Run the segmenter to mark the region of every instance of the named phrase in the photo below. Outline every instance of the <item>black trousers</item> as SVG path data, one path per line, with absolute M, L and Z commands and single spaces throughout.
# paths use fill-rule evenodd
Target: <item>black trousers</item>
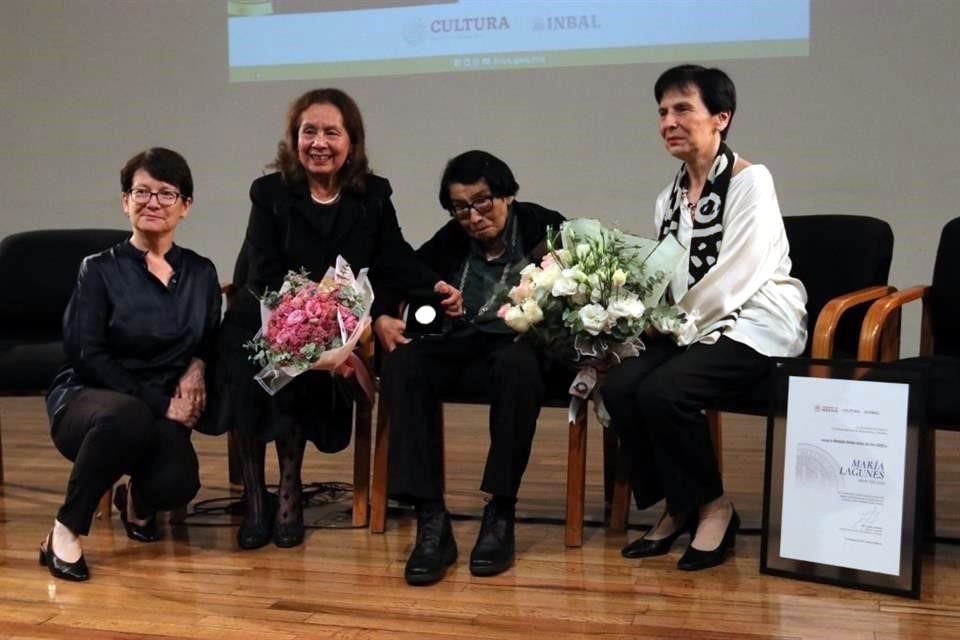
M 769 371 L 769 359 L 744 344 L 722 337 L 713 345 L 694 344 L 686 348 L 677 347 L 671 340 L 662 337 L 648 341 L 647 350 L 611 369 L 600 392 L 629 459 L 630 481 L 638 507 L 646 508 L 665 498 L 667 511 L 676 515 L 687 513 L 723 495 L 723 486 L 703 410 L 715 407 L 720 403 L 738 395 L 751 385 L 759 383 Z
M 179 423 L 165 419 L 158 419 L 144 402 L 133 396 L 104 389 L 85 389 L 78 392 L 55 418 L 51 426 L 51 434 L 58 451 L 74 463 L 67 487 L 65 500 L 57 515 L 58 520 L 79 535 L 87 535 L 101 495 L 126 473 L 130 476 L 134 511 L 143 518 L 161 510 L 171 510 L 186 505 L 196 494 L 200 486 L 198 460 L 190 440 L 191 430 Z
M 382 365 L 382 388 L 391 423 L 388 462 L 388 484 L 390 496 L 405 501 L 438 500 L 443 497 L 442 454 L 440 424 L 441 399 L 464 397 L 489 401 L 490 443 L 480 490 L 494 495 L 516 497 L 529 458 L 544 391 L 540 357 L 532 347 L 509 336 L 477 333 L 433 341 L 419 340 L 399 347 L 385 356 Z

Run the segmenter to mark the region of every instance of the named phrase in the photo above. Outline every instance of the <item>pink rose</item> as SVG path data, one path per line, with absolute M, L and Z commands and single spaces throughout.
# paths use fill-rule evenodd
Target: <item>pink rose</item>
M 505 303 L 497 310 L 497 317 L 503 319 L 511 307 L 510 303 Z
M 298 325 L 304 323 L 307 317 L 303 311 L 299 309 L 296 309 L 287 316 L 285 321 L 285 325 L 289 327 Z

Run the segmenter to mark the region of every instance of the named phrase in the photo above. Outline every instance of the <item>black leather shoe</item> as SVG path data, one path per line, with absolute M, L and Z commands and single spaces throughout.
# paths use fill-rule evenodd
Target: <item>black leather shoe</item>
M 428 513 L 418 512 L 417 534 L 415 547 L 407 561 L 404 575 L 408 584 L 416 586 L 428 585 L 436 582 L 443 578 L 447 568 L 456 561 L 458 553 L 457 547 L 453 536 L 449 513 L 442 511 Z
M 82 555 L 77 561 L 72 563 L 62 560 L 55 554 L 52 544 L 52 529 L 45 543 L 40 545 L 39 554 L 39 564 L 47 567 L 50 573 L 53 577 L 71 581 L 87 581 L 90 577 L 90 573 L 84 558 Z
M 127 512 L 127 502 L 129 498 L 128 493 L 127 485 L 119 485 L 114 492 L 114 504 L 119 512 L 121 520 L 125 528 L 127 537 L 135 541 L 146 543 L 162 540 L 159 532 L 155 515 L 150 518 L 144 525 L 139 525 L 128 521 Z
M 691 522 L 677 529 L 672 533 L 664 538 L 653 540 L 645 537 L 641 537 L 628 544 L 621 549 L 621 554 L 623 557 L 633 559 L 658 556 L 667 554 L 670 550 L 674 542 L 683 534 L 693 531 L 694 527 L 692 525 L 693 520 L 691 517 Z M 659 523 L 651 531 L 655 530 Z
M 490 500 L 485 507 L 477 541 L 471 553 L 470 560 L 470 572 L 476 576 L 492 576 L 504 572 L 513 565 L 515 553 L 515 515 L 513 510 L 497 506 L 494 502 Z
M 736 534 L 740 526 L 740 517 L 734 509 L 720 544 L 715 549 L 708 551 L 697 550 L 690 545 L 677 564 L 678 569 L 688 571 L 696 571 L 720 565 L 724 562 L 728 554 L 734 550 Z
M 276 495 L 265 491 L 264 503 L 260 519 L 250 517 L 250 512 L 246 509 L 244 518 L 237 532 L 237 544 L 242 549 L 249 550 L 261 548 L 271 541 L 274 531 L 274 520 L 278 501 Z

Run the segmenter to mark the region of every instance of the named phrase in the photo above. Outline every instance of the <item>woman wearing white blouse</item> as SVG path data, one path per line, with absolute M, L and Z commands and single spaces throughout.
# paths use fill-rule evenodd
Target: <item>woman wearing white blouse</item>
M 655 527 L 622 550 L 624 557 L 635 558 L 667 554 L 676 538 L 689 531 L 693 539 L 678 563 L 678 569 L 697 570 L 721 564 L 733 548 L 739 518 L 724 490 L 703 412 L 759 382 L 768 371 L 769 357 L 798 355 L 806 343 L 805 289 L 790 273 L 789 248 L 771 174 L 763 165 L 753 165 L 730 150 L 725 141 L 736 108 L 735 87 L 724 71 L 685 64 L 663 72 L 655 86 L 660 132 L 668 152 L 684 162 L 673 181 L 657 198 L 654 218 L 660 238 L 672 233 L 687 249 L 688 259 L 673 277 L 666 296 L 688 318 L 680 334 L 647 336 L 647 350 L 610 370 L 602 395 L 630 461 L 632 488 L 639 508 L 646 508 L 665 498 L 665 512 Z

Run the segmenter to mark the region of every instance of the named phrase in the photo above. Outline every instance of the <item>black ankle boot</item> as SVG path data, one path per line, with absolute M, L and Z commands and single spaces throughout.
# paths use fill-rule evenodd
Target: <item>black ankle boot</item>
M 444 577 L 447 568 L 456 561 L 458 552 L 452 531 L 449 513 L 444 510 L 437 511 L 417 510 L 417 531 L 416 544 L 406 564 L 405 571 L 405 578 L 408 584 L 417 586 L 435 583 Z
M 250 550 L 263 547 L 270 541 L 273 535 L 273 526 L 278 500 L 274 494 L 264 491 L 262 502 L 262 508 L 258 511 L 250 508 L 248 502 L 244 517 L 237 533 L 237 541 L 240 548 Z
M 485 507 L 477 540 L 470 557 L 470 572 L 476 576 L 493 576 L 507 570 L 513 565 L 515 553 L 515 510 L 491 500 Z

